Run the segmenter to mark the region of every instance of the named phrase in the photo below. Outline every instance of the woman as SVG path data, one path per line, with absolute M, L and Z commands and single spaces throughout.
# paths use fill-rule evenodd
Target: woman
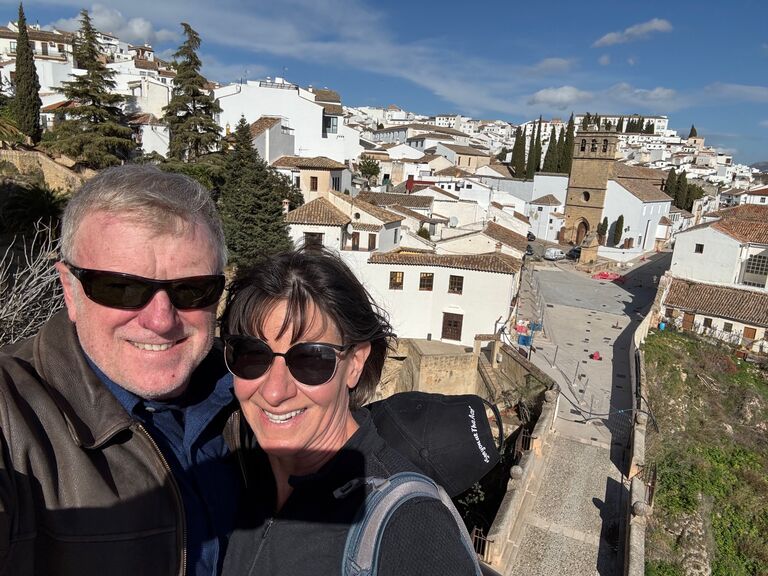
M 244 416 L 255 435 L 250 453 L 243 460 L 249 501 L 243 512 L 243 521 L 230 540 L 224 566 L 224 575 L 310 575 L 341 574 L 342 558 L 349 527 L 367 495 L 364 485 L 342 496 L 338 489 L 358 478 L 381 477 L 416 469 L 379 437 L 363 404 L 371 397 L 379 380 L 392 334 L 391 327 L 356 277 L 339 258 L 327 252 L 303 250 L 275 256 L 232 284 L 222 322 L 226 359 Z M 459 528 L 447 508 L 437 500 L 416 497 L 398 509 L 387 526 L 380 549 L 379 574 L 383 576 L 422 575 L 464 575 L 476 573 L 474 560 L 461 542 Z

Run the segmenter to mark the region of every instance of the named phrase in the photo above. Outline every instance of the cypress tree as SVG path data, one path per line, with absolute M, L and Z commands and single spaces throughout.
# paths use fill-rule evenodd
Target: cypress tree
M 19 129 L 35 144 L 39 142 L 42 134 L 42 129 L 40 119 L 41 100 L 39 96 L 40 85 L 34 61 L 34 56 L 30 45 L 23 6 L 20 2 L 18 14 L 18 29 L 16 49 L 15 92 L 13 106 L 13 115 Z
M 217 150 L 220 142 L 219 128 L 214 119 L 214 114 L 222 112 L 218 102 L 211 96 L 206 88 L 207 80 L 199 73 L 202 63 L 196 52 L 201 43 L 200 36 L 188 23 L 181 23 L 186 39 L 174 54 L 176 75 L 173 81 L 173 90 L 171 100 L 164 109 L 164 119 L 170 131 L 169 148 L 169 157 L 192 163 L 201 156 Z
M 108 68 L 99 58 L 98 44 L 88 11 L 82 10 L 80 14 L 81 29 L 73 49 L 78 68 L 84 69 L 85 73 L 73 77 L 72 81 L 64 82 L 61 91 L 72 104 L 66 110 L 66 119 L 55 126 L 51 133 L 51 141 L 45 145 L 50 149 L 67 155 L 84 165 L 96 169 L 119 164 L 129 159 L 135 150 L 132 133 L 120 106 L 124 100 L 121 95 L 114 93 L 116 84 L 114 80 L 115 71 Z
M 674 205 L 682 209 L 686 209 L 688 192 L 688 188 L 687 177 L 685 171 L 682 171 L 677 180 L 677 185 L 674 202 Z
M 618 246 L 621 240 L 623 234 L 624 222 L 624 218 L 622 214 L 617 219 L 614 227 L 613 242 L 613 246 Z
M 667 195 L 674 199 L 677 193 L 677 176 L 674 168 L 672 168 L 668 174 L 664 186 L 664 190 Z
M 571 167 L 574 149 L 575 135 L 575 125 L 573 113 L 572 113 L 566 128 L 564 137 L 560 140 L 564 141 L 561 151 L 560 159 L 561 163 L 560 169 L 558 171 L 565 174 L 570 174 Z
M 607 215 L 598 226 L 597 229 L 597 233 L 599 237 L 599 242 L 604 245 L 609 225 Z
M 543 172 L 556 172 L 557 168 L 557 160 L 558 142 L 557 131 L 555 127 L 553 127 L 550 134 L 548 147 L 545 155 L 543 167 Z
M 618 122 L 616 131 L 620 133 L 624 132 L 625 128 L 625 121 L 623 116 L 621 117 L 620 117 Z
M 526 164 L 526 170 L 525 175 L 526 179 L 532 179 L 535 172 L 535 134 L 536 130 L 534 125 L 532 128 L 529 143 L 527 159 Z
M 525 175 L 526 170 L 525 155 L 525 139 L 521 127 L 517 126 L 515 133 L 515 141 L 512 152 L 512 166 L 516 177 L 521 178 Z
M 539 172 L 541 167 L 542 153 L 542 143 L 541 136 L 542 124 L 542 120 L 541 116 L 540 116 L 536 133 L 536 137 L 534 146 L 535 150 L 534 171 Z
M 282 199 L 290 197 L 292 187 L 286 178 L 270 168 L 253 147 L 248 123 L 241 117 L 234 134 L 234 148 L 227 153 L 225 159 L 227 174 L 219 202 L 226 240 L 232 263 L 236 266 L 245 267 L 253 265 L 266 256 L 292 248 L 282 210 Z

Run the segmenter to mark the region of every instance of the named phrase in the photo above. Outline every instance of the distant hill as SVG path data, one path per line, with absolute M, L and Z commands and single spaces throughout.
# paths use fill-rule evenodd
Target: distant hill
M 759 162 L 751 164 L 750 167 L 755 168 L 761 171 L 762 172 L 768 172 L 768 161 L 761 161 L 763 162 Z

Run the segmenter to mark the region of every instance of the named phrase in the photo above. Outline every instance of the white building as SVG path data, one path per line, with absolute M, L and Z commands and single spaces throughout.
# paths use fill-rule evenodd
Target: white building
M 343 124 L 343 110 L 337 93 L 324 89 L 304 89 L 281 78 L 256 81 L 249 81 L 243 84 L 232 84 L 216 89 L 214 94 L 222 109 L 217 120 L 222 129 L 233 128 L 243 116 L 250 124 L 264 115 L 283 118 L 282 126 L 293 131 L 296 149 L 293 154 L 305 157 L 324 156 L 339 162 L 344 162 L 358 157 L 364 151 L 359 141 L 360 133 Z

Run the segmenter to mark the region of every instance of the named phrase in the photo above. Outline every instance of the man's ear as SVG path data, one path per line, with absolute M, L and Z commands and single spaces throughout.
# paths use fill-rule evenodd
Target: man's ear
M 59 278 L 62 285 L 65 303 L 68 313 L 69 319 L 74 323 L 76 323 L 76 300 L 75 291 L 77 288 L 74 284 L 74 279 L 71 273 L 64 263 L 60 262 L 56 262 L 55 267 L 59 275 Z
M 365 342 L 356 345 L 351 351 L 350 364 L 349 368 L 346 373 L 346 385 L 350 390 L 356 387 L 363 370 L 366 361 L 371 351 L 371 346 L 370 342 Z

